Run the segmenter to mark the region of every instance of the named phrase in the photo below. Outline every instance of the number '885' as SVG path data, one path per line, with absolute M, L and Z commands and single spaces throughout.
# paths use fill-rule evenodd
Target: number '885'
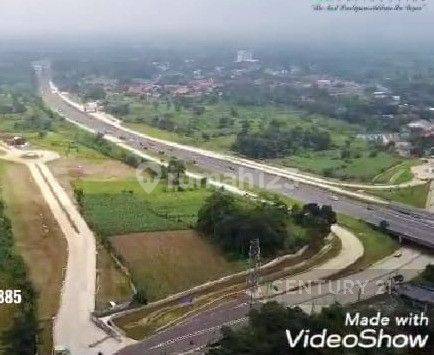
M 13 304 L 11 303 L 17 304 L 21 303 L 22 299 L 21 290 L 0 290 L 0 304 Z

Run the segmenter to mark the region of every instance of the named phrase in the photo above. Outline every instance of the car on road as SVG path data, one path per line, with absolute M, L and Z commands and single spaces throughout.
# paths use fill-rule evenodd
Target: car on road
M 339 201 L 339 197 L 335 195 L 333 195 L 332 194 L 331 199 L 335 201 Z
M 71 354 L 70 350 L 66 347 L 62 346 L 56 346 L 54 350 L 54 355 L 71 355 Z

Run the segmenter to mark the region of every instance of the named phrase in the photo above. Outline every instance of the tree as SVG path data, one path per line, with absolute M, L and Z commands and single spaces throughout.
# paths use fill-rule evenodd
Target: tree
M 179 186 L 180 184 L 181 178 L 185 173 L 185 169 L 186 171 L 185 163 L 181 160 L 176 159 L 178 158 L 172 157 L 171 157 L 168 164 L 167 171 L 168 172 L 168 176 L 171 181 L 175 186 Z
M 92 86 L 87 89 L 86 90 L 84 96 L 84 100 L 88 101 L 91 100 L 102 100 L 106 98 L 106 93 L 103 88 L 96 86 Z
M 36 340 L 38 332 L 38 322 L 33 310 L 29 310 L 16 316 L 12 321 L 11 327 L 2 334 L 2 343 L 7 345 L 1 348 L 5 354 L 33 355 L 37 353 L 37 345 Z
M 200 116 L 204 114 L 205 112 L 205 107 L 203 106 L 194 106 L 192 109 L 193 113 L 198 116 Z
M 239 115 L 238 111 L 235 107 L 231 107 L 230 109 L 230 113 L 232 117 L 236 118 L 240 116 Z
M 388 229 L 390 224 L 389 222 L 385 220 L 381 220 L 379 224 L 379 227 L 381 231 L 386 232 Z
M 116 103 L 118 104 L 113 104 L 106 107 L 107 112 L 113 114 L 113 115 L 124 116 L 129 114 L 130 112 L 130 105 L 127 103 Z
M 132 153 L 128 153 L 125 157 L 124 159 L 124 163 L 132 167 L 136 168 L 140 164 L 141 160 L 138 156 Z
M 145 288 L 141 287 L 137 289 L 136 292 L 133 297 L 133 301 L 137 303 L 142 305 L 146 305 L 148 303 L 147 292 Z
M 74 188 L 74 194 L 77 202 L 80 207 L 84 206 L 83 205 L 84 197 L 84 192 L 82 187 L 76 186 Z

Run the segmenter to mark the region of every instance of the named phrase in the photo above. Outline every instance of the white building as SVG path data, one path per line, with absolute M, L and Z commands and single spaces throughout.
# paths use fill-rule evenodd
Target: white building
M 201 79 L 203 78 L 202 71 L 198 69 L 199 70 L 195 70 L 194 69 L 193 74 L 194 79 Z
M 318 79 L 316 83 L 318 88 L 321 89 L 329 88 L 332 84 L 331 80 L 327 79 L 320 79 L 319 81 Z
M 98 103 L 96 102 L 89 102 L 84 105 L 84 111 L 87 112 L 97 112 L 98 110 Z
M 245 62 L 257 62 L 257 60 L 253 58 L 253 54 L 251 51 L 245 50 L 238 50 L 237 53 L 237 58 L 236 62 L 240 63 Z

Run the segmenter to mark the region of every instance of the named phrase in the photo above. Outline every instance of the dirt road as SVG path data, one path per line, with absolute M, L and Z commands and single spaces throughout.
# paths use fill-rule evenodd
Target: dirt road
M 99 350 L 104 354 L 111 354 L 133 341 L 121 342 L 109 337 L 91 321 L 91 314 L 94 310 L 95 304 L 96 262 L 96 248 L 95 237 L 73 203 L 46 166 L 46 162 L 58 158 L 57 154 L 51 152 L 38 150 L 32 151 L 24 151 L 2 145 L 0 148 L 7 153 L 0 158 L 22 164 L 28 167 L 35 182 L 40 189 L 53 215 L 60 227 L 67 241 L 68 249 L 68 257 L 65 278 L 62 288 L 60 307 L 54 322 L 54 347 L 66 347 L 74 355 L 97 354 Z

